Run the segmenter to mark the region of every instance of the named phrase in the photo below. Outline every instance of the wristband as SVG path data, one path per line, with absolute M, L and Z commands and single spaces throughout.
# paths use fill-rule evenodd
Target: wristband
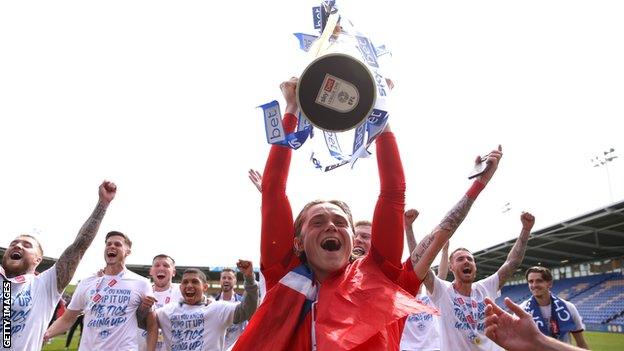
M 477 180 L 476 180 L 469 189 L 466 193 L 467 197 L 473 200 L 477 198 L 481 191 L 485 188 L 485 184 Z

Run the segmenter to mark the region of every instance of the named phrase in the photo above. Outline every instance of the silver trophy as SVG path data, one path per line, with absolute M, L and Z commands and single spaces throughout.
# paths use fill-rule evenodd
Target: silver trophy
M 374 53 L 374 48 L 368 39 L 351 31 L 353 27 L 348 20 L 341 18 L 333 2 L 324 2 L 321 7 L 322 34 L 310 49 L 309 53 L 313 60 L 305 69 L 300 77 L 297 89 L 297 100 L 302 114 L 309 120 L 311 124 L 325 131 L 340 132 L 352 129 L 361 124 L 372 112 L 376 102 L 378 88 L 373 74 L 368 66 L 372 65 L 378 67 Z

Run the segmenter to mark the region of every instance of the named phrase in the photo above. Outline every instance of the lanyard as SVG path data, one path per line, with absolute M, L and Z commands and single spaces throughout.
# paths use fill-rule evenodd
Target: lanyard
M 10 281 L 12 283 L 17 284 L 21 284 L 30 282 L 34 277 L 35 275 L 31 273 L 24 274 L 20 275 L 10 278 L 7 276 L 3 268 L 0 265 L 0 276 L 1 276 L 6 280 Z
M 89 305 L 89 309 L 99 301 L 100 301 L 103 295 L 120 281 L 125 273 L 125 269 L 118 274 L 112 277 L 110 281 L 106 285 L 102 290 L 102 287 L 104 280 L 107 276 L 105 275 L 99 278 L 96 284 L 95 293 L 91 298 Z M 101 289 L 103 293 L 99 293 Z
M 25 274 L 21 275 L 11 278 L 7 277 L 3 268 L 1 266 L 0 268 L 0 276 L 1 276 L 12 284 L 26 284 L 33 280 L 35 276 L 34 274 Z M 11 303 L 12 306 L 14 302 L 19 300 L 24 292 L 24 288 L 22 288 L 13 298 L 9 297 L 9 300 Z

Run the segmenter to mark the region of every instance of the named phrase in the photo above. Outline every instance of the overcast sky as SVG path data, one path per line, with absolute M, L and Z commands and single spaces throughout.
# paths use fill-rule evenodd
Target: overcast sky
M 246 177 L 250 166 L 262 171 L 268 151 L 259 104 L 280 98 L 280 81 L 300 74 L 308 61 L 292 32 L 314 33 L 310 8 L 318 1 L 283 1 L 198 1 L 24 1 L 0 3 L 0 184 L 0 246 L 6 247 L 17 233 L 34 233 L 43 244 L 46 256 L 58 257 L 96 205 L 98 184 L 105 178 L 117 183 L 119 191 L 75 278 L 90 274 L 103 265 L 103 234 L 111 229 L 127 233 L 135 243 L 128 263 L 149 263 L 155 254 L 168 253 L 181 265 L 233 265 L 237 258 L 259 259 L 260 195 Z M 530 210 L 537 218 L 535 230 L 624 199 L 624 161 L 621 156 L 605 167 L 594 168 L 589 159 L 612 147 L 622 156 L 624 103 L 624 4 L 620 1 L 438 1 L 434 2 L 339 0 L 340 11 L 378 45 L 387 44 L 393 55 L 384 68 L 397 85 L 391 99 L 391 122 L 399 143 L 407 179 L 407 205 L 422 212 L 414 227 L 420 237 L 431 230 L 471 184 L 467 179 L 474 157 L 502 144 L 504 156 L 497 174 L 452 240 L 451 247 L 464 246 L 476 251 L 519 235 L 521 210 Z M 316 198 L 337 198 L 349 202 L 357 219 L 371 218 L 379 187 L 375 159 L 360 160 L 352 171 L 346 167 L 323 175 L 309 164 L 310 150 L 323 151 L 318 138 L 294 153 L 288 191 L 296 215 L 305 203 Z M 508 202 L 512 210 L 502 212 Z

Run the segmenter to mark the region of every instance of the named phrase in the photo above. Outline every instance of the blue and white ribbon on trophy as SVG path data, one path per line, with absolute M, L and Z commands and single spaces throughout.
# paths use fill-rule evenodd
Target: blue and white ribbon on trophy
M 268 144 L 274 144 L 286 146 L 293 149 L 297 149 L 302 146 L 309 137 L 312 137 L 313 132 L 313 128 L 305 116 L 299 114 L 297 128 L 295 132 L 286 135 L 282 123 L 281 110 L 278 102 L 274 100 L 266 104 L 259 106 L 263 111 L 265 126 L 266 136 Z
M 385 46 L 375 47 L 370 39 L 358 32 L 354 31 L 350 34 L 354 38 L 357 51 L 361 54 L 362 61 L 370 71 L 376 83 L 377 98 L 373 109 L 367 118 L 355 128 L 354 139 L 350 155 L 343 152 L 335 132 L 323 131 L 325 142 L 331 157 L 338 162 L 323 166 L 313 152 L 310 158 L 315 167 L 326 172 L 347 164 L 353 166 L 357 159 L 369 157 L 371 153 L 367 150 L 378 135 L 383 131 L 389 117 L 386 100 L 389 90 L 385 79 L 380 72 L 378 58 L 379 57 L 390 53 Z M 299 122 L 296 132 L 285 135 L 281 120 L 281 114 L 277 100 L 258 107 L 263 109 L 267 142 L 271 144 L 276 144 L 298 149 L 308 138 L 312 138 L 313 127 L 303 114 L 299 113 Z M 321 6 L 312 8 L 314 28 L 321 31 L 321 36 L 303 33 L 293 33 L 299 42 L 300 49 L 309 53 L 318 39 L 327 40 L 329 34 L 333 31 L 333 27 L 324 28 L 327 18 L 323 19 L 323 10 Z M 334 5 L 335 1 L 322 1 L 326 8 L 335 9 Z M 313 49 L 321 52 L 319 47 L 327 44 L 322 42 Z M 334 11 L 333 17 L 339 15 Z M 337 21 L 337 17 L 332 20 Z

